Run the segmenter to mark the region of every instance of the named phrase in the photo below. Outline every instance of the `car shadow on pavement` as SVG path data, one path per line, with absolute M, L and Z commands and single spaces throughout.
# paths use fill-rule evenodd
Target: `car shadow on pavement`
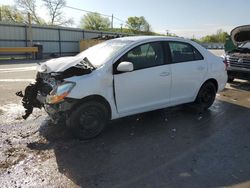
M 94 139 L 86 141 L 80 141 L 72 138 L 70 134 L 60 125 L 53 126 L 48 123 L 44 123 L 40 129 L 40 134 L 46 138 L 48 142 L 47 144 L 31 143 L 27 146 L 34 150 L 41 150 L 54 149 L 59 171 L 72 181 L 77 185 L 83 187 L 199 187 L 213 187 L 233 185 L 250 180 L 250 147 L 249 143 L 250 137 L 250 109 L 217 100 L 212 107 L 208 111 L 201 114 L 187 106 L 179 106 L 128 117 L 113 121 L 109 124 L 104 132 L 99 136 Z
M 241 90 L 250 91 L 250 81 L 245 81 L 245 82 L 234 80 L 231 84 L 230 82 L 230 86 L 233 88 Z

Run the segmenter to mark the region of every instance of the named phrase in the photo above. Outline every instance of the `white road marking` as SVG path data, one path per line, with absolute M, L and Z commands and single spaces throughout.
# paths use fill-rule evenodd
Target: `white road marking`
M 0 69 L 0 73 L 4 73 L 17 72 L 31 71 L 36 70 L 36 66 L 32 66 L 30 67 L 26 67 L 14 68 L 10 68 Z
M 33 82 L 36 80 L 34 79 L 0 79 L 0 82 Z

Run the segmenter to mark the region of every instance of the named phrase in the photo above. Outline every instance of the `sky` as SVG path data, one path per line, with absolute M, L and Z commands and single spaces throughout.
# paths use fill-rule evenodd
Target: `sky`
M 97 12 L 107 15 L 113 15 L 125 22 L 115 19 L 114 22 L 114 27 L 121 27 L 121 24 L 125 25 L 127 18 L 131 16 L 144 16 L 151 26 L 152 31 L 165 34 L 167 32 L 174 33 L 179 36 L 190 38 L 194 37 L 199 38 L 206 35 L 215 33 L 219 29 L 229 32 L 235 27 L 241 25 L 250 24 L 250 0 L 150 0 L 128 0 L 124 1 L 114 0 L 108 0 L 104 1 L 100 0 L 66 0 L 68 6 L 74 7 L 90 11 Z M 74 27 L 79 27 L 81 17 L 86 13 L 81 11 L 73 10 L 68 8 L 64 8 L 65 16 L 74 19 Z M 46 19 L 46 10 L 41 4 L 41 0 L 36 0 L 39 8 L 38 11 L 40 16 Z M 14 5 L 14 0 L 0 0 L 0 4 L 9 5 Z

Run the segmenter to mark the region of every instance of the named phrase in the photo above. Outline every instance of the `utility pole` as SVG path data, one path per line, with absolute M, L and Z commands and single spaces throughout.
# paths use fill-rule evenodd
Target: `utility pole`
M 166 30 L 166 34 L 168 37 L 169 33 L 169 30 Z
M 119 24 L 121 25 L 121 34 L 123 30 L 123 24 Z
M 27 37 L 29 41 L 29 45 L 31 48 L 33 41 L 32 32 L 31 21 L 32 23 L 31 18 L 32 20 L 31 15 L 32 14 L 28 13 L 28 29 L 29 27 L 28 32 L 28 37 Z
M 113 21 L 114 17 L 112 13 L 111 22 L 111 29 L 113 29 Z

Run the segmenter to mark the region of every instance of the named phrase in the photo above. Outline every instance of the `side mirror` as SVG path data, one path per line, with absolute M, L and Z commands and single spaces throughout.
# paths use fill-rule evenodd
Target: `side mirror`
M 118 65 L 117 70 L 120 72 L 130 72 L 134 70 L 134 67 L 132 63 L 130 62 L 122 62 Z

